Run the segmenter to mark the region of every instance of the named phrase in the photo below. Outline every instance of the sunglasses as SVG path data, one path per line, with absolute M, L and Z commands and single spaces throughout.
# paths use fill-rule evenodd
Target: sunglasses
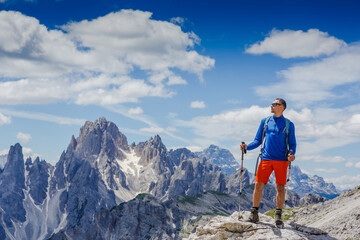
M 283 105 L 279 103 L 273 103 L 270 105 L 274 107 L 278 105 Z

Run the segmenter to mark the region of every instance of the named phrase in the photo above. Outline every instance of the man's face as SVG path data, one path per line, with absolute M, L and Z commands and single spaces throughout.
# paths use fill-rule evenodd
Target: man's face
M 279 100 L 274 100 L 270 106 L 271 106 L 271 113 L 277 113 L 283 110 L 283 106 L 284 105 L 280 104 Z

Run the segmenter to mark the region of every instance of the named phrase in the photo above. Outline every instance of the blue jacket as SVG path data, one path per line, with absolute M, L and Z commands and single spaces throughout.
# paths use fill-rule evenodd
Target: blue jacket
M 271 116 L 268 122 L 267 128 L 265 132 L 264 144 L 263 147 L 261 160 L 270 160 L 287 161 L 286 131 L 286 121 L 284 115 L 277 117 Z M 261 145 L 262 135 L 265 122 L 266 118 L 262 119 L 262 120 L 256 135 L 254 141 L 247 145 L 247 150 L 252 150 L 256 148 Z M 294 125 L 290 120 L 289 129 L 289 150 L 292 150 L 295 156 L 296 150 L 296 146 L 295 129 Z

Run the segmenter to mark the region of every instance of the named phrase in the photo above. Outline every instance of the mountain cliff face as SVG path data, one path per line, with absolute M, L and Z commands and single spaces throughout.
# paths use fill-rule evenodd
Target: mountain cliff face
M 23 190 L 25 189 L 24 158 L 23 160 L 22 148 L 19 143 L 14 146 L 11 146 L 8 156 L 7 161 L 4 167 L 3 171 L 0 176 L 0 220 L 1 218 L 0 236 L 4 239 L 8 232 L 15 235 L 16 229 L 16 223 L 20 222 L 24 222 L 26 219 L 26 211 L 23 204 L 25 197 Z
M 227 176 L 217 167 L 213 165 L 206 159 L 198 157 L 186 149 L 181 149 L 174 151 L 168 151 L 158 135 L 137 145 L 133 144 L 129 146 L 126 138 L 118 129 L 114 123 L 107 121 L 104 117 L 94 122 L 86 122 L 81 129 L 78 138 L 72 137 L 69 145 L 54 167 L 37 157 L 34 161 L 30 158 L 24 162 L 21 145 L 17 144 L 11 147 L 4 167 L 0 173 L 0 239 L 12 238 L 19 239 L 39 239 L 56 238 L 63 235 L 70 236 L 83 235 L 88 232 L 96 213 L 101 209 L 109 209 L 134 198 L 140 193 L 150 193 L 156 198 L 165 201 L 180 194 L 194 196 L 208 190 L 221 191 L 226 192 Z M 75 234 L 72 229 L 78 229 Z
M 326 183 L 323 178 L 316 175 L 314 176 L 310 176 L 302 172 L 300 168 L 296 165 L 292 165 L 290 177 L 289 189 L 298 194 L 300 198 L 308 194 L 317 194 L 322 196 L 328 199 L 331 199 L 339 195 L 340 193 L 332 183 Z M 216 165 L 220 167 L 222 171 L 226 172 L 229 176 L 235 172 L 236 170 L 240 168 L 240 165 L 235 159 L 231 152 L 227 150 L 214 145 L 208 147 L 210 148 L 205 149 L 201 152 L 196 153 L 198 156 L 205 157 L 211 161 L 211 163 Z M 254 182 L 254 174 L 249 172 L 247 174 L 250 178 L 250 182 Z M 275 183 L 275 178 L 273 174 L 272 174 L 269 180 L 269 183 Z M 309 203 L 309 196 L 308 198 L 307 198 Z M 316 199 L 313 200 L 316 202 Z
M 196 154 L 200 157 L 204 157 L 210 160 L 212 164 L 214 164 L 220 167 L 220 169 L 224 172 L 229 176 L 235 172 L 240 166 L 240 164 L 236 161 L 234 157 L 229 150 L 225 149 L 219 147 L 214 145 L 210 145 L 207 149 L 205 149 L 201 152 L 197 152 Z
M 295 165 L 296 166 L 292 166 L 291 171 L 289 188 L 297 193 L 301 197 L 307 194 L 315 194 L 320 195 L 326 198 L 331 199 L 337 197 L 340 193 L 332 183 L 326 183 L 322 177 L 316 175 L 312 176 L 306 175 L 308 174 L 303 173 L 299 167 Z

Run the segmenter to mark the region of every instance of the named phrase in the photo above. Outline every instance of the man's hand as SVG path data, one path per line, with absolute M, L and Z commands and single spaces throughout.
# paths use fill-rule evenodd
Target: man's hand
M 295 160 L 295 156 L 294 155 L 289 153 L 288 156 L 288 161 L 292 162 L 293 161 Z
M 247 144 L 243 143 L 241 144 L 240 145 L 240 149 L 242 152 L 243 148 L 246 150 L 247 150 Z

